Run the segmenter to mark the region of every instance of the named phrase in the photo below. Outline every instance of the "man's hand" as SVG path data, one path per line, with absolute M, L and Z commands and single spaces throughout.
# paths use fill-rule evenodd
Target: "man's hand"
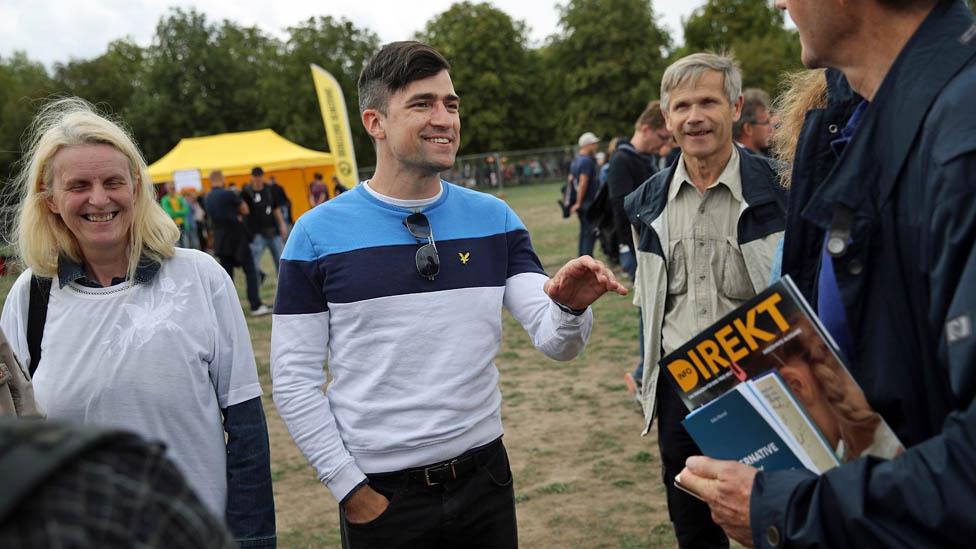
M 570 214 L 573 214 L 580 210 L 581 205 L 578 203 L 574 203 L 570 208 Z
M 581 310 L 586 308 L 607 291 L 612 291 L 620 295 L 627 295 L 628 290 L 616 280 L 611 270 L 602 263 L 589 256 L 583 256 L 570 261 L 557 272 L 554 277 L 547 281 L 544 286 L 544 291 L 554 301 L 572 309 Z
M 355 524 L 364 524 L 376 519 L 386 510 L 389 505 L 389 500 L 381 494 L 375 491 L 368 485 L 363 485 L 347 500 L 343 507 L 347 522 Z
M 679 482 L 700 496 L 710 507 L 713 521 L 720 525 L 728 536 L 747 547 L 753 547 L 749 510 L 750 496 L 757 469 L 735 461 L 721 461 L 701 456 L 692 456 L 686 462 L 686 466 L 678 476 Z

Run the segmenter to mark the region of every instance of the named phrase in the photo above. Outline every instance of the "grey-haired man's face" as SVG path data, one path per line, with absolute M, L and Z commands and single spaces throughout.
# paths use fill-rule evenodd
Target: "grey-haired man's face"
M 740 118 L 742 101 L 740 97 L 735 104 L 730 104 L 724 86 L 724 76 L 721 72 L 709 70 L 703 73 L 696 83 L 688 82 L 670 91 L 668 110 L 665 114 L 667 128 L 672 134 L 684 154 L 696 158 L 707 158 L 717 153 L 725 147 L 731 145 L 733 123 Z

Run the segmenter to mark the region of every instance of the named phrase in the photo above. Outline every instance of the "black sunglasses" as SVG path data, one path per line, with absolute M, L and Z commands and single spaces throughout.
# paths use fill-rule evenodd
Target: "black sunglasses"
M 429 280 L 434 280 L 439 272 L 440 263 L 429 220 L 425 215 L 419 212 L 415 212 L 404 219 L 403 223 L 411 234 L 422 246 L 416 251 L 415 262 L 418 273 Z

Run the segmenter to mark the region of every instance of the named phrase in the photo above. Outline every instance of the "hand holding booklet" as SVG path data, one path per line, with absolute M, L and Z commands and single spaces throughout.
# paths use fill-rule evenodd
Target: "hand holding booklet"
M 891 459 L 905 450 L 883 418 L 870 407 L 860 387 L 847 370 L 834 342 L 788 276 L 783 278 L 659 361 L 663 374 L 671 380 L 690 412 L 682 423 L 705 455 L 716 459 L 734 460 L 765 470 L 804 468 L 819 474 L 837 465 L 867 455 Z

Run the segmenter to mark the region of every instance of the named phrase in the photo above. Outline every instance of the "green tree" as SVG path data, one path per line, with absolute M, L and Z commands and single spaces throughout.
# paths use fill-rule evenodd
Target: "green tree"
M 20 159 L 24 134 L 41 104 L 41 100 L 54 92 L 56 87 L 42 64 L 30 60 L 24 52 L 16 51 L 9 57 L 0 56 L 0 182 L 5 183 L 14 175 L 15 162 Z
M 571 0 L 560 8 L 560 29 L 544 53 L 546 73 L 553 75 L 548 84 L 556 97 L 548 112 L 539 114 L 556 119 L 555 138 L 561 143 L 572 142 L 582 131 L 592 131 L 605 138 L 632 132 L 632 124 L 648 102 L 659 95 L 660 78 L 666 65 L 665 58 L 670 47 L 670 37 L 658 24 L 650 2 L 643 0 Z
M 226 132 L 258 129 L 266 126 L 266 101 L 261 92 L 260 82 L 277 60 L 280 43 L 253 27 L 240 27 L 225 19 L 220 25 L 208 23 L 204 15 L 194 10 L 174 9 L 158 23 L 153 42 L 145 53 L 145 71 L 141 91 L 132 101 L 130 122 L 149 162 L 156 160 L 176 144 L 180 138 Z
M 311 18 L 288 30 L 288 36 L 278 62 L 264 79 L 263 92 L 266 96 L 269 125 L 289 139 L 307 147 L 320 150 L 327 148 L 326 136 L 319 105 L 309 67 L 312 62 L 329 71 L 339 83 L 345 99 L 357 162 L 361 167 L 375 164 L 375 150 L 360 121 L 356 81 L 365 61 L 378 49 L 379 39 L 375 33 L 355 26 L 348 20 L 329 17 Z
M 460 2 L 428 21 L 418 38 L 434 47 L 446 57 L 452 65 L 451 74 L 455 89 L 461 98 L 463 125 L 461 150 L 465 153 L 477 153 L 535 146 L 540 137 L 537 120 L 544 107 L 534 92 L 540 72 L 532 70 L 532 56 L 527 47 L 527 30 L 524 22 L 514 20 L 504 12 L 487 3 Z
M 700 51 L 730 51 L 735 55 L 742 69 L 744 87 L 760 87 L 771 93 L 776 93 L 783 72 L 801 69 L 799 40 L 797 32 L 785 29 L 783 12 L 775 8 L 770 1 L 742 0 L 709 0 L 705 5 L 695 10 L 684 24 L 685 44 L 675 56 L 681 56 Z
M 58 88 L 65 93 L 83 98 L 110 112 L 118 114 L 125 118 L 133 97 L 142 92 L 142 84 L 144 61 L 144 51 L 140 46 L 129 40 L 118 40 L 110 43 L 105 53 L 93 59 L 87 60 L 72 60 L 66 63 L 55 63 L 54 68 L 54 80 Z

